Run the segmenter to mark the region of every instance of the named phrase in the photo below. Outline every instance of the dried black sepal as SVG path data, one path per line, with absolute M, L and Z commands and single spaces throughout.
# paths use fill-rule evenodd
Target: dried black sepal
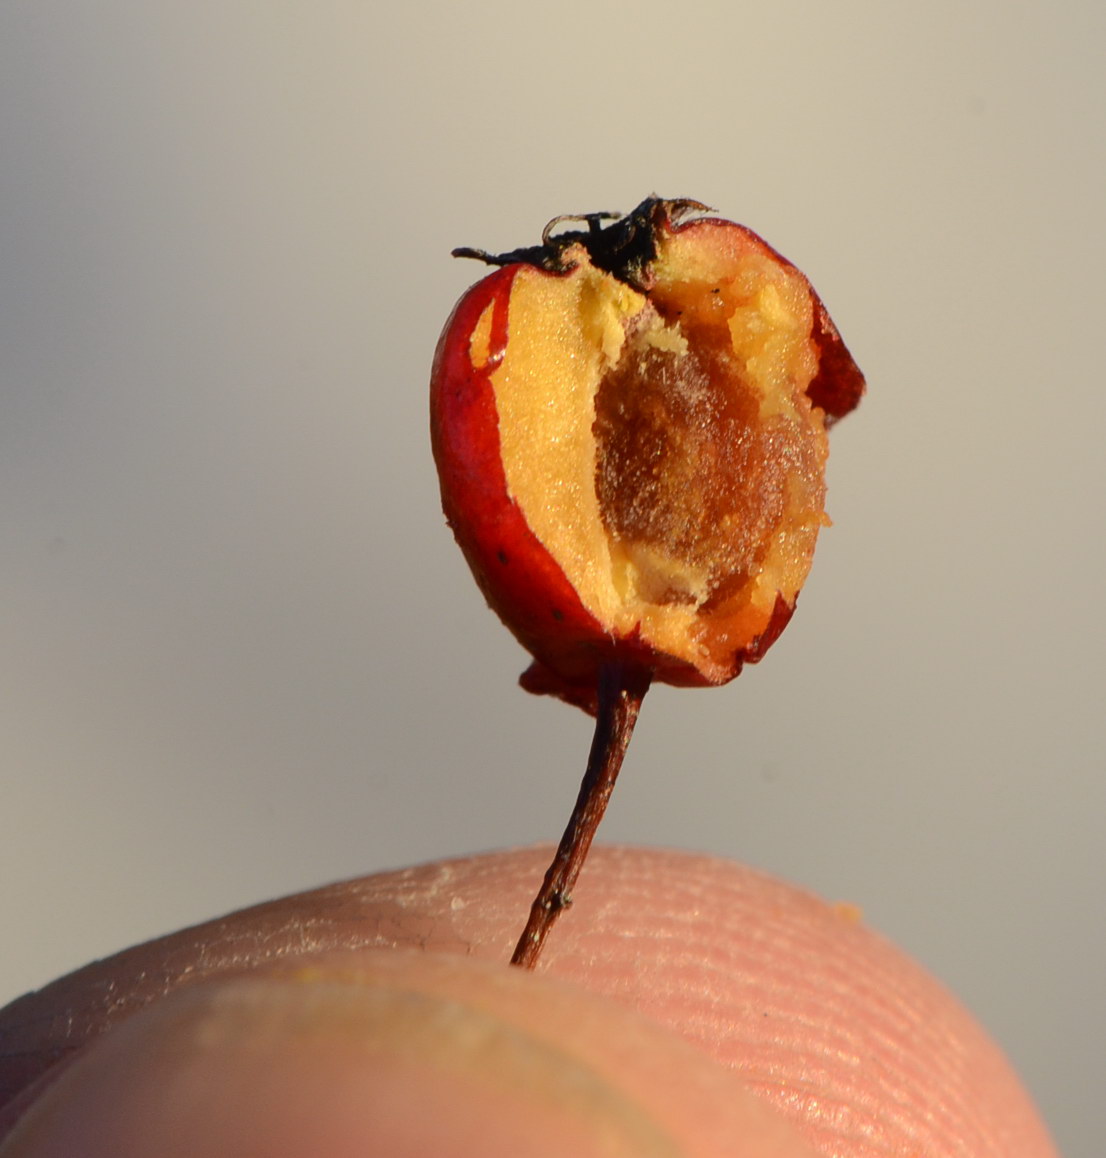
M 603 212 L 555 217 L 543 230 L 541 244 L 497 254 L 469 247 L 459 247 L 452 251 L 452 256 L 477 259 L 491 265 L 528 264 L 551 273 L 566 273 L 575 266 L 568 254 L 572 247 L 579 246 L 586 251 L 593 266 L 610 274 L 642 293 L 648 288 L 648 269 L 657 256 L 656 237 L 663 226 L 693 213 L 711 211 L 703 203 L 689 199 L 662 199 L 651 195 L 626 216 Z M 564 222 L 584 222 L 587 229 L 553 232 Z

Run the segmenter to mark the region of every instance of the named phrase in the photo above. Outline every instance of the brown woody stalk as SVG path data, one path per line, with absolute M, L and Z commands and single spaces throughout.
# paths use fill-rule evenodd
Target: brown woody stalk
M 532 970 L 537 962 L 549 932 L 560 913 L 572 904 L 571 894 L 609 800 L 637 719 L 642 701 L 651 681 L 651 671 L 635 665 L 614 662 L 603 665 L 599 674 L 596 725 L 587 766 L 573 811 L 542 885 L 532 905 L 527 923 L 512 956 L 511 964 Z

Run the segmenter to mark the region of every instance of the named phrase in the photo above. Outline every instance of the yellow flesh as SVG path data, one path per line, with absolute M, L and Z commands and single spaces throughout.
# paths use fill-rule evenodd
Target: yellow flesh
M 564 278 L 525 268 L 512 284 L 507 355 L 492 375 L 507 488 L 533 531 L 560 566 L 587 608 L 612 634 L 629 635 L 636 627 L 655 648 L 695 665 L 707 678 L 726 679 L 734 655 L 766 627 L 779 593 L 792 603 L 807 574 L 823 512 L 826 444 L 821 413 L 812 410 L 803 392 L 817 369 L 809 289 L 798 273 L 753 249 L 735 229 L 720 246 L 718 234 L 668 237 L 654 267 L 658 282 L 648 299 L 573 254 L 579 268 Z M 487 325 L 475 330 L 471 349 L 476 365 L 487 360 Z

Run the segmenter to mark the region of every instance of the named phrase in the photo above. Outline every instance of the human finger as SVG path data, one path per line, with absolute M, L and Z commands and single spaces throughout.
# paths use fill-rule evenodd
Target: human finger
M 919 968 L 843 910 L 725 861 L 630 849 L 597 849 L 577 890 L 576 903 L 551 940 L 542 969 L 608 997 L 669 1027 L 742 1076 L 745 1083 L 827 1153 L 1040 1156 L 1054 1153 L 1031 1105 L 997 1049 L 955 1001 Z M 130 1011 L 181 985 L 236 969 L 264 967 L 285 958 L 347 949 L 408 947 L 506 960 L 546 852 L 526 850 L 384 874 L 279 901 L 135 949 L 75 974 L 9 1008 L 0 1025 L 8 1043 L 9 1087 L 31 1081 L 49 1058 L 86 1040 Z

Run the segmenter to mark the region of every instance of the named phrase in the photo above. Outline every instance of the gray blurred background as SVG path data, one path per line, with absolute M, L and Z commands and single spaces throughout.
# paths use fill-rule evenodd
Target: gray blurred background
M 455 244 L 504 249 L 531 242 L 556 213 L 630 208 L 647 193 L 700 198 L 760 232 L 810 275 L 870 380 L 870 397 L 834 434 L 830 477 L 833 518 L 795 621 L 764 663 L 721 691 L 651 693 L 602 837 L 724 853 L 851 903 L 952 987 L 1009 1051 L 1068 1156 L 1099 1153 L 1106 941 L 1103 918 L 1104 422 L 1104 10 L 1100 3 L 699 3 L 371 3 L 221 0 L 8 0 L 0 10 L 0 861 L 0 1001 L 123 945 L 277 894 L 376 869 L 560 835 L 591 736 L 584 714 L 514 687 L 525 656 L 484 606 L 441 518 L 426 431 L 427 374 L 445 315 L 480 268 L 448 257 Z

